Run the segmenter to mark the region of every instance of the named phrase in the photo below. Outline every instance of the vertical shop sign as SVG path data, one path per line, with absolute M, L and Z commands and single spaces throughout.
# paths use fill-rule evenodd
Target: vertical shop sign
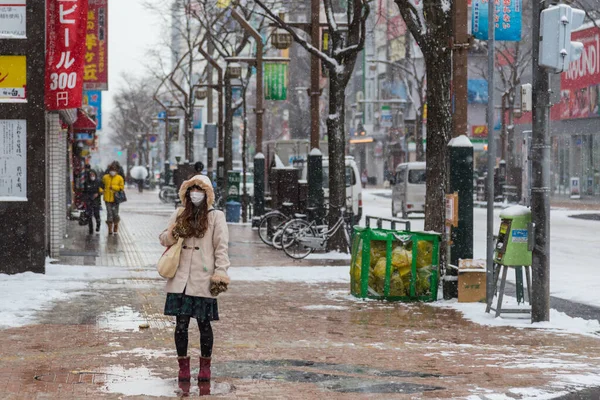
M 102 130 L 102 91 L 85 91 L 84 96 L 83 103 L 89 105 L 94 109 L 96 118 L 96 130 Z
M 287 79 L 287 70 L 288 72 L 287 64 L 281 63 L 265 63 L 264 68 L 265 75 L 264 84 L 265 100 L 287 100 L 287 88 L 288 84 Z
M 0 39 L 26 39 L 26 0 L 0 0 Z
M 522 11 L 522 4 L 521 0 L 494 0 L 495 10 L 494 9 L 495 36 L 495 40 L 500 41 L 521 41 Z M 482 40 L 488 40 L 488 14 L 489 0 L 473 0 L 472 4 L 472 32 L 475 38 Z
M 0 56 L 0 103 L 7 102 L 26 102 L 26 81 L 27 79 L 26 56 Z
M 45 99 L 47 111 L 75 108 L 82 106 L 84 53 L 85 43 L 85 29 L 87 17 L 87 0 L 47 0 L 46 53 L 46 81 L 45 88 L 46 94 Z
M 0 201 L 27 201 L 27 197 L 26 190 L 27 186 L 26 153 L 27 149 L 26 140 L 26 120 L 0 120 Z
M 86 28 L 85 47 L 84 90 L 108 90 L 108 25 L 107 21 L 108 17 L 108 0 L 88 0 L 87 24 Z

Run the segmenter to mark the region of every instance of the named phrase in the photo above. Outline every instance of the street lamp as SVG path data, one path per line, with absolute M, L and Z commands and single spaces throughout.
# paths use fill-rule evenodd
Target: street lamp
M 236 62 L 231 62 L 227 67 L 226 72 L 226 76 L 230 79 L 238 79 L 241 77 L 242 73 L 242 65 Z
M 281 50 L 285 50 L 290 48 L 293 42 L 293 38 L 291 34 L 285 30 L 280 28 L 276 28 L 272 35 L 271 43 L 276 49 Z M 279 18 L 283 21 L 285 21 L 285 13 L 279 12 Z
M 203 100 L 207 98 L 208 96 L 208 89 L 205 87 L 200 87 L 196 89 L 195 94 L 195 98 L 198 100 Z

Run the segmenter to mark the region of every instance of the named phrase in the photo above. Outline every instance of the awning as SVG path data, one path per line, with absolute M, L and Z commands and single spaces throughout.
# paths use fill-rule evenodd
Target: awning
M 77 119 L 73 125 L 73 130 L 78 132 L 83 131 L 95 131 L 96 129 L 97 123 L 82 110 L 78 108 L 77 113 Z

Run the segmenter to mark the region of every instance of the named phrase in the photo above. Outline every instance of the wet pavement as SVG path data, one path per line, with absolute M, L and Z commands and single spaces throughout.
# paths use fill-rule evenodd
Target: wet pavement
M 177 363 L 173 343 L 173 320 L 161 314 L 164 303 L 163 281 L 151 274 L 139 275 L 138 271 L 152 271 L 162 249 L 156 240 L 173 208 L 159 204 L 156 193 L 128 193 L 129 201 L 122 206 L 122 229 L 117 237 L 107 237 L 105 225 L 99 235 L 86 236 L 87 228 L 72 222 L 61 262 L 76 265 L 116 266 L 132 273 L 129 278 L 103 279 L 91 282 L 88 288 L 69 301 L 58 301 L 48 310 L 39 312 L 37 324 L 0 331 L 0 399 L 138 399 L 212 396 L 216 398 L 251 399 L 475 399 L 533 398 L 534 393 L 562 394 L 564 399 L 600 399 L 597 388 L 570 395 L 591 382 L 600 387 L 600 338 L 503 327 L 486 327 L 464 320 L 458 311 L 421 304 L 406 304 L 356 300 L 349 295 L 347 284 L 329 283 L 318 284 L 261 281 L 234 281 L 229 291 L 219 297 L 220 322 L 214 322 L 215 340 L 213 380 L 210 384 L 177 384 Z M 248 225 L 231 225 L 231 269 L 241 266 L 310 266 L 329 263 L 320 259 L 293 263 L 283 254 L 264 246 Z M 198 371 L 198 331 L 189 330 L 193 377 Z

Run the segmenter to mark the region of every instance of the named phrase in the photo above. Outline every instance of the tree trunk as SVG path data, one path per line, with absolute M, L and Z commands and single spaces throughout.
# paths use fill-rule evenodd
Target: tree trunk
M 345 121 L 345 92 L 344 77 L 330 70 L 329 93 L 329 115 L 327 119 L 327 127 L 329 142 L 329 227 L 332 227 L 342 215 L 341 211 L 346 205 L 345 164 L 345 131 L 343 121 Z M 335 235 L 328 240 L 328 250 L 333 251 L 348 252 L 345 241 L 344 233 L 341 228 Z
M 445 208 L 445 194 L 448 180 L 447 163 L 447 144 L 451 136 L 452 128 L 450 89 L 451 67 L 451 53 L 446 44 L 437 46 L 438 51 L 432 51 L 425 55 L 427 79 L 430 84 L 427 85 L 427 140 L 426 163 L 427 182 L 426 197 L 425 229 L 442 233 L 444 232 Z M 438 37 L 440 43 L 445 42 Z
M 190 101 L 186 104 L 186 108 L 184 116 L 185 120 L 185 159 L 191 163 L 195 160 L 193 160 L 194 155 L 193 152 L 193 139 L 194 135 L 193 122 L 193 115 L 194 111 L 193 106 L 193 101 Z

